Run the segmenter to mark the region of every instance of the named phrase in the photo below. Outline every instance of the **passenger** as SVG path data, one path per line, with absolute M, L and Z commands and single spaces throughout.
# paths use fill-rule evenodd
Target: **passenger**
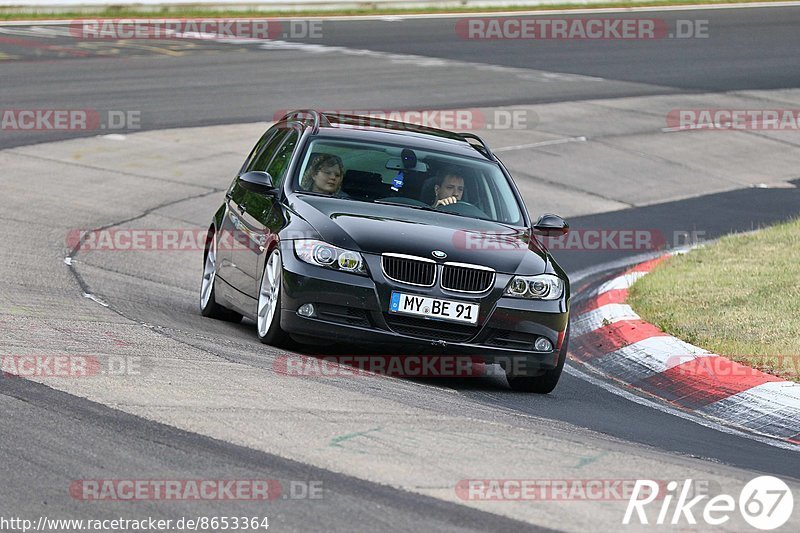
M 462 200 L 464 190 L 464 179 L 457 170 L 450 168 L 441 172 L 436 180 L 434 188 L 435 200 L 431 207 L 437 207 L 441 205 L 450 205 Z
M 340 190 L 343 184 L 344 168 L 341 158 L 335 155 L 329 154 L 318 154 L 313 156 L 304 174 L 300 184 L 302 188 L 311 192 L 331 195 L 346 198 L 350 197 Z

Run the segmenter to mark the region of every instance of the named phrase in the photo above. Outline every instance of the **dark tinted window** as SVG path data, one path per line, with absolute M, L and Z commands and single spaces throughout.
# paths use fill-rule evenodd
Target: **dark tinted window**
M 276 131 L 275 129 L 271 129 L 264 133 L 250 153 L 242 167 L 241 174 L 254 169 L 251 168 L 255 159 L 262 151 L 268 142 L 274 137 Z
M 285 141 L 275 153 L 274 160 L 273 158 L 266 171 L 273 177 L 273 182 L 277 187 L 281 184 L 285 176 L 291 158 L 300 136 L 299 132 L 295 130 L 285 130 L 289 133 L 285 136 Z
M 267 167 L 275 153 L 276 150 L 284 140 L 293 130 L 288 128 L 284 125 L 276 129 L 274 135 L 272 135 L 254 158 L 249 163 L 245 171 L 267 171 Z

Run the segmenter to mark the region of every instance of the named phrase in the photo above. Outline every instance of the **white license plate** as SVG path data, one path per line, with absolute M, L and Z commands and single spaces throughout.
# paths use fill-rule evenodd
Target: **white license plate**
M 479 308 L 479 304 L 461 302 L 402 293 L 393 291 L 391 297 L 389 311 L 393 313 L 405 314 L 458 322 L 473 324 L 477 323 Z

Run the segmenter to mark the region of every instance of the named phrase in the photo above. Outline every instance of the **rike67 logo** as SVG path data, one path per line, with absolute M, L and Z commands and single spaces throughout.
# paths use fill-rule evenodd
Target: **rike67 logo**
M 674 481 L 667 483 L 665 491 L 660 490 L 664 484 L 651 480 L 637 480 L 627 506 L 622 522 L 626 526 L 635 517 L 640 524 L 650 524 L 646 507 L 657 499 L 660 505 L 654 505 L 650 510 L 659 509 L 654 524 L 659 525 L 697 524 L 700 517 L 706 525 L 719 526 L 730 521 L 738 506 L 738 512 L 751 527 L 761 530 L 773 530 L 785 524 L 793 513 L 793 496 L 790 488 L 784 481 L 772 476 L 760 476 L 749 481 L 740 492 L 738 502 L 732 495 L 720 494 L 711 497 L 707 494 L 701 494 L 693 497 L 692 479 L 685 480 L 680 488 L 678 482 Z

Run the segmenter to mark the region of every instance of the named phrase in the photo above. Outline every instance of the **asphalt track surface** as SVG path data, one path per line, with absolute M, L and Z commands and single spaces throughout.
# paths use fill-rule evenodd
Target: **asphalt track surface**
M 26 41 L 0 40 L 0 50 L 16 58 L 1 63 L 0 100 L 3 108 L 80 108 L 141 110 L 144 130 L 269 120 L 278 109 L 301 107 L 372 108 L 469 107 L 543 103 L 579 99 L 799 87 L 797 63 L 799 9 L 777 8 L 761 10 L 666 12 L 652 15 L 666 19 L 710 19 L 713 38 L 626 43 L 472 42 L 458 38 L 449 19 L 325 23 L 325 38 L 314 43 L 365 50 L 603 78 L 602 86 L 559 79 L 546 83 L 502 85 L 503 76 L 517 76 L 517 70 L 476 75 L 469 84 L 447 64 L 428 69 L 404 69 L 394 78 L 376 78 L 358 70 L 358 55 L 341 60 L 305 51 L 283 52 L 279 60 L 255 46 L 203 43 L 175 55 L 132 47 L 120 47 L 119 58 L 85 57 L 30 45 L 31 36 L 14 36 Z M 46 504 L 64 512 L 76 510 L 76 502 L 64 501 L 63 484 L 76 471 L 87 477 L 100 477 L 109 463 L 118 472 L 148 472 L 172 478 L 265 477 L 281 479 L 323 479 L 332 492 L 310 510 L 306 502 L 285 502 L 269 512 L 271 519 L 305 530 L 518 530 L 532 526 L 511 519 L 332 472 L 149 421 L 27 381 L 0 378 L 2 461 L 0 467 L 2 507 L 4 515 L 39 515 Z M 435 384 L 459 391 L 463 409 L 489 405 L 551 421 L 589 429 L 631 445 L 735 467 L 800 480 L 800 464 L 795 453 L 725 433 L 637 404 L 566 373 L 554 394 L 546 397 L 508 393 L 501 384 L 455 380 Z M 645 226 L 668 233 L 695 225 L 709 238 L 785 220 L 800 213 L 800 189 L 744 189 L 572 219 L 575 228 Z M 143 323 L 156 324 L 183 342 L 192 343 L 199 324 L 193 304 L 167 292 L 162 299 L 142 302 L 125 285 L 111 304 L 120 314 Z M 246 353 L 236 354 L 236 343 L 254 345 L 252 325 L 205 325 L 230 345 L 226 357 L 255 366 L 264 364 Z M 566 252 L 555 255 L 571 273 L 620 258 L 620 253 L 602 252 L 591 254 Z M 162 502 L 136 509 L 151 515 L 211 515 L 212 504 L 171 506 Z M 0 136 L 0 149 L 51 141 L 76 135 L 45 132 Z M 115 516 L 130 507 L 114 505 L 95 506 L 96 517 Z M 255 507 L 242 502 L 224 510 L 251 513 Z M 69 39 L 54 38 L 46 42 L 72 49 Z M 157 295 L 158 286 L 143 289 Z
M 5 108 L 31 108 L 39 104 L 74 108 L 139 110 L 143 129 L 151 129 L 271 120 L 275 112 L 289 108 L 431 109 L 513 105 L 608 97 L 625 97 L 652 94 L 676 94 L 797 87 L 800 11 L 793 7 L 756 10 L 648 12 L 625 17 L 663 19 L 669 28 L 674 28 L 677 20 L 708 21 L 708 38 L 588 41 L 468 40 L 456 33 L 457 19 L 408 19 L 400 21 L 323 21 L 322 39 L 295 39 L 290 41 L 464 62 L 602 78 L 603 84 L 563 81 L 556 77 L 544 83 L 512 84 L 514 73 L 499 71 L 490 76 L 462 77 L 448 65 L 402 69 L 394 76 L 376 77 L 371 71 L 358 69 L 357 61 L 333 62 L 323 53 L 282 54 L 277 60 L 270 52 L 245 43 L 235 46 L 210 42 L 127 42 L 123 47 L 96 40 L 77 44 L 69 37 L 37 38 L 30 34 L 0 33 L 0 51 L 18 59 L 2 62 L 3 78 L 0 93 Z M 0 136 L 0 148 L 62 138 L 57 132 L 32 132 L 23 136 Z

